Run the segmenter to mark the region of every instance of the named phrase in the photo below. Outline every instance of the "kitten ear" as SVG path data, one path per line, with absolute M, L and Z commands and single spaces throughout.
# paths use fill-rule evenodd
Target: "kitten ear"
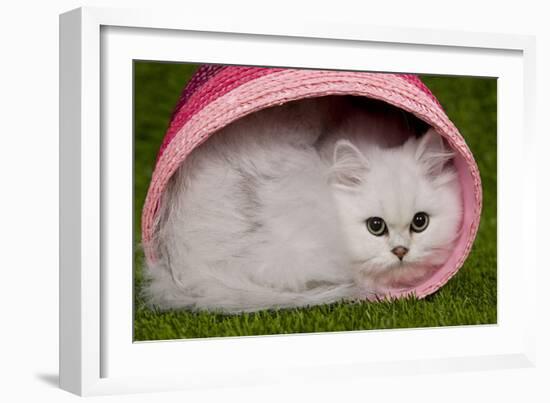
M 445 143 L 444 139 L 431 127 L 421 138 L 418 142 L 417 148 L 415 153 L 415 157 L 425 168 L 427 174 L 431 176 L 436 176 L 442 173 L 445 167 L 446 163 L 454 157 L 454 153 L 452 151 Z
M 364 156 L 359 149 L 348 140 L 338 140 L 335 145 L 333 156 L 333 164 L 330 171 L 330 182 L 343 187 L 349 188 L 357 186 L 363 182 L 365 174 L 368 168 L 368 163 Z

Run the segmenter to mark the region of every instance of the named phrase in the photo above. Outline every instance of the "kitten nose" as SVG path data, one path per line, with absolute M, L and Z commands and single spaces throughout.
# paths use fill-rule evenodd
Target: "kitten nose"
M 403 246 L 398 246 L 394 248 L 390 251 L 394 254 L 395 254 L 401 261 L 406 254 L 407 254 L 408 250 L 409 249 Z

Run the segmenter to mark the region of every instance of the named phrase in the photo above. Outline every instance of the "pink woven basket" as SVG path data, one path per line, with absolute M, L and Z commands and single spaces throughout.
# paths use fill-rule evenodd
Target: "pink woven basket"
M 455 163 L 462 188 L 463 202 L 463 217 L 461 234 L 454 250 L 447 262 L 429 278 L 410 290 L 396 292 L 391 296 L 398 297 L 413 293 L 420 299 L 439 289 L 459 270 L 470 251 L 477 232 L 480 219 L 482 196 L 480 175 L 473 156 L 460 133 L 447 116 L 435 97 L 417 76 L 409 74 L 396 74 L 292 69 L 204 65 L 194 75 L 184 90 L 176 107 L 158 155 L 142 214 L 142 242 L 147 260 L 153 263 L 155 259 L 154 243 L 155 218 L 162 195 L 170 178 L 188 155 L 215 132 L 241 117 L 264 108 L 298 99 L 331 95 L 347 95 L 362 96 L 383 101 L 409 112 L 433 127 L 456 151 Z

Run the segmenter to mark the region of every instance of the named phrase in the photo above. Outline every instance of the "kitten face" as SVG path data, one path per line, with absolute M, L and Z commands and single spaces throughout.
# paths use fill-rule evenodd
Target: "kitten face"
M 381 149 L 372 145 L 360 150 L 347 140 L 340 140 L 335 147 L 331 179 L 342 225 L 347 241 L 351 258 L 360 282 L 367 282 L 370 288 L 409 287 L 446 261 L 450 254 L 458 234 L 462 214 L 460 189 L 454 169 L 449 162 L 453 155 L 436 132 L 430 131 L 419 139 L 411 138 L 400 147 Z

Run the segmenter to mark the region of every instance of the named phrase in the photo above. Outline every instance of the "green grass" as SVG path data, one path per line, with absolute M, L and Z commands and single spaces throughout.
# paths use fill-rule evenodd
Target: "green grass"
M 135 308 L 134 337 L 135 341 L 148 340 L 298 333 L 420 327 L 486 324 L 497 323 L 497 265 L 496 260 L 497 196 L 496 80 L 464 77 L 421 77 L 439 99 L 449 116 L 464 136 L 478 163 L 482 177 L 484 204 L 479 232 L 471 253 L 460 272 L 435 294 L 423 300 L 410 299 L 392 302 L 346 304 L 342 303 L 311 308 L 261 312 L 236 316 L 182 311 L 157 312 L 146 307 L 139 294 L 142 284 L 142 267 L 143 255 L 139 247 L 140 231 L 140 215 L 155 159 L 173 108 L 183 87 L 195 69 L 195 65 L 137 62 L 135 66 L 135 102 L 134 235 L 135 239 L 134 272 Z

